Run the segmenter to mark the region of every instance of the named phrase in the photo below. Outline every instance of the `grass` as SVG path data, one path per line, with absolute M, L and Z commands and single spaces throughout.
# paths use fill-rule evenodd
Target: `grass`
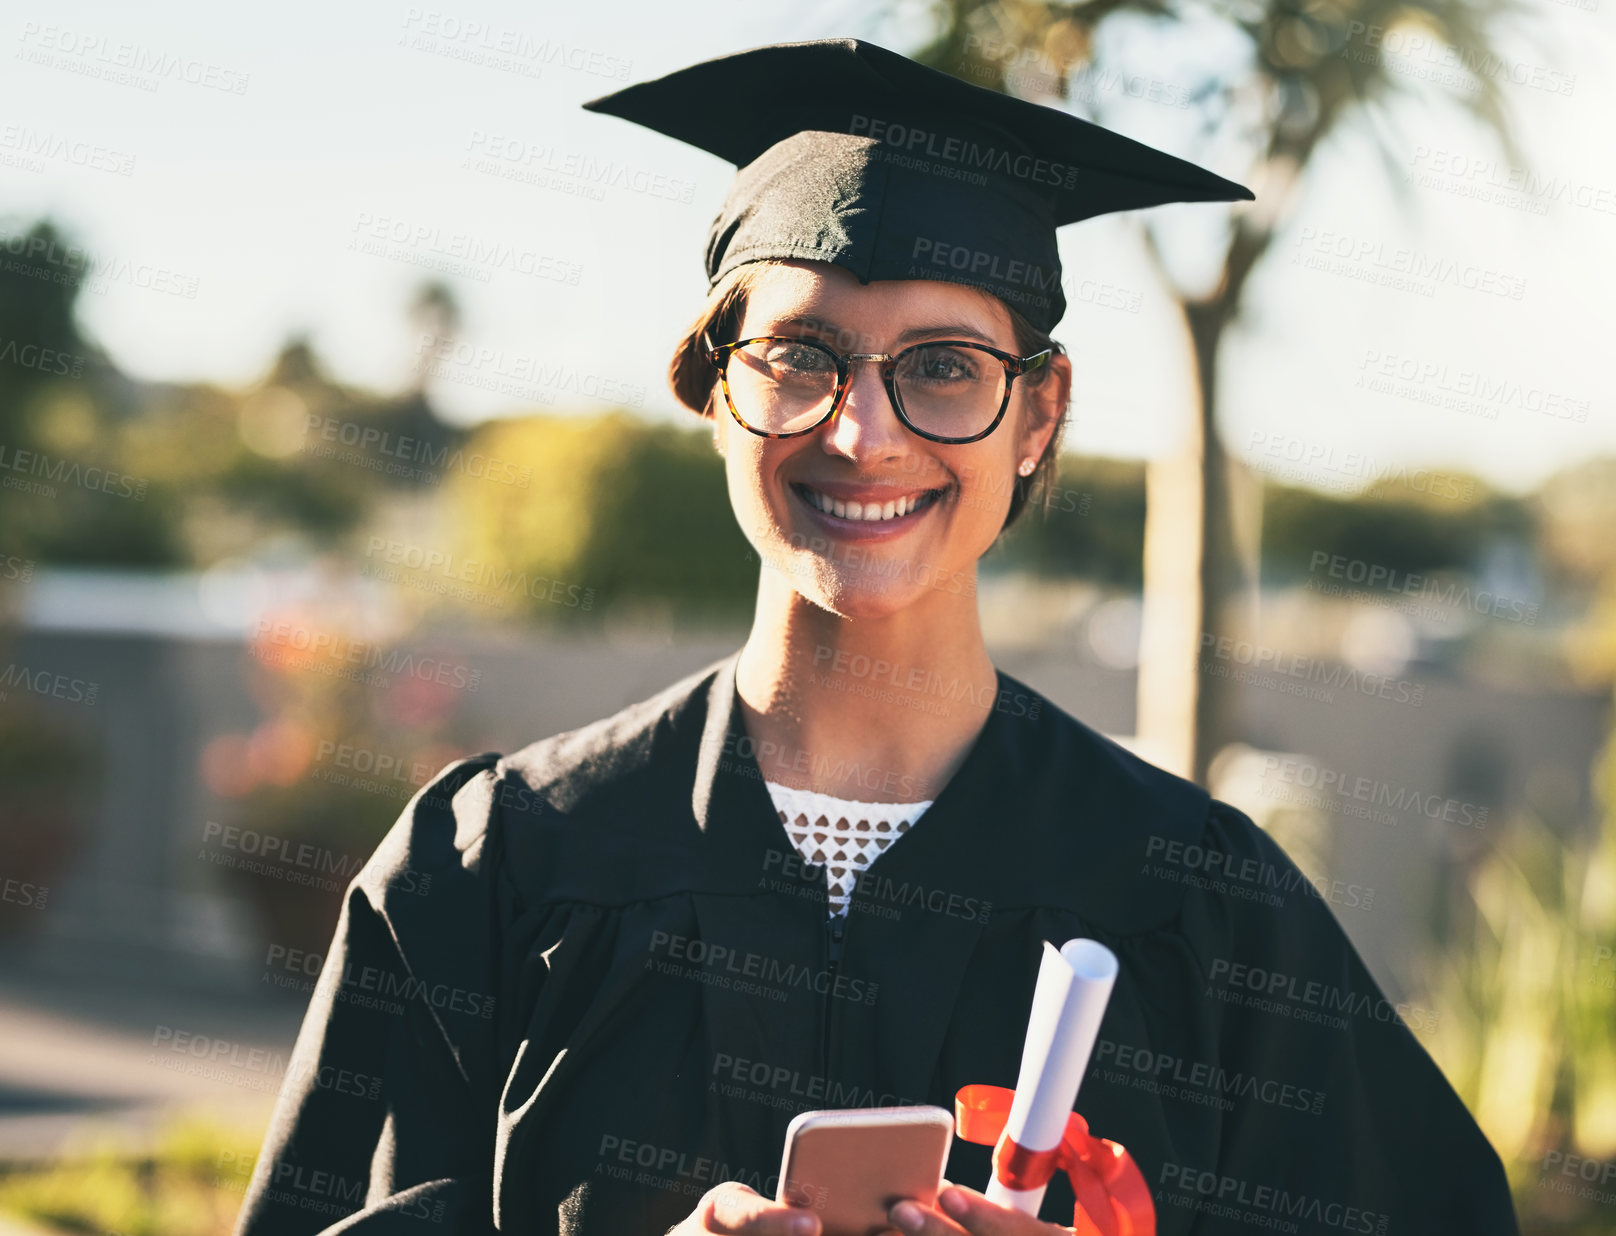
M 120 1141 L 104 1138 L 79 1145 L 51 1164 L 0 1166 L 0 1210 L 62 1233 L 94 1233 L 98 1236 L 230 1236 L 257 1152 L 257 1139 L 239 1128 L 196 1117 L 180 1117 L 165 1128 L 154 1147 L 137 1153 Z

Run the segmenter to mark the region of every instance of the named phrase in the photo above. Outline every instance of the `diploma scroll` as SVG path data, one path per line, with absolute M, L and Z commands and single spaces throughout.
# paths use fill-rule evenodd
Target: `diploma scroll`
M 1037 1171 L 1038 1160 L 1049 1160 L 1062 1142 L 1118 970 L 1117 958 L 1109 949 L 1095 941 L 1082 938 L 1069 941 L 1058 950 L 1046 940 L 1015 1092 L 995 1154 L 996 1171 L 984 1194 L 990 1201 L 1036 1216 L 1045 1193 L 1046 1183 L 1020 1189 L 1004 1182 L 1002 1175 L 1015 1180 L 1023 1167 L 1046 1180 L 1053 1170 Z

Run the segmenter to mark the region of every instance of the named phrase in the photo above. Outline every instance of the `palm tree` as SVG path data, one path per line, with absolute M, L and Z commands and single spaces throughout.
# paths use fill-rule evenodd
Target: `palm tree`
M 1230 623 L 1229 603 L 1255 584 L 1255 536 L 1237 536 L 1236 504 L 1236 496 L 1257 493 L 1241 463 L 1227 453 L 1216 431 L 1218 358 L 1224 334 L 1240 319 L 1252 274 L 1292 215 L 1297 185 L 1327 138 L 1350 122 L 1366 125 L 1377 140 L 1392 189 L 1407 207 L 1410 195 L 1382 126 L 1393 119 L 1389 105 L 1425 85 L 1392 50 L 1416 34 L 1457 50 L 1459 62 L 1475 68 L 1476 88 L 1456 97 L 1498 140 L 1513 166 L 1522 163 L 1493 68 L 1504 62 L 1490 40 L 1498 18 L 1519 11 L 1514 0 L 1204 0 L 1083 0 L 1067 4 L 1035 0 L 932 0 L 938 34 L 915 57 L 977 84 L 1009 90 L 1017 84 L 1016 66 L 1037 65 L 1040 86 L 1067 98 L 1075 74 L 1103 69 L 1096 33 L 1106 19 L 1128 15 L 1164 23 L 1215 20 L 1249 54 L 1209 67 L 1205 79 L 1186 92 L 1207 136 L 1237 136 L 1252 155 L 1252 169 L 1216 168 L 1255 191 L 1256 201 L 1229 209 L 1221 270 L 1210 291 L 1180 287 L 1164 260 L 1155 220 L 1138 216 L 1145 249 L 1182 310 L 1198 383 L 1198 416 L 1176 455 L 1149 468 L 1145 547 L 1145 626 L 1141 650 L 1138 735 L 1156 760 L 1205 784 L 1210 760 L 1229 738 L 1225 683 L 1196 673 L 1202 632 L 1220 636 Z

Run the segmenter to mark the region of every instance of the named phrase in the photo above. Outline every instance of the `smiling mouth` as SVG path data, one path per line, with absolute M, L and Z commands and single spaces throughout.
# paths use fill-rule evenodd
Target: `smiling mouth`
M 833 498 L 801 483 L 791 483 L 790 487 L 807 502 L 823 513 L 857 522 L 884 522 L 898 519 L 925 509 L 934 504 L 947 492 L 948 486 L 919 492 L 884 504 L 848 502 Z

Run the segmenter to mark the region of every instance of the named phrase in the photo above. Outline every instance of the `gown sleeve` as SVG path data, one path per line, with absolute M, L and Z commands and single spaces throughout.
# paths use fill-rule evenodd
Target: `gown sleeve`
M 1204 855 L 1193 860 L 1209 878 L 1186 893 L 1182 925 L 1202 965 L 1206 999 L 1218 1008 L 1218 1064 L 1240 1080 L 1239 1098 L 1224 1117 L 1216 1163 L 1168 1164 L 1155 1186 L 1158 1200 L 1196 1209 L 1195 1236 L 1250 1231 L 1252 1222 L 1270 1218 L 1296 1222 L 1300 1229 L 1406 1235 L 1519 1236 L 1511 1196 L 1501 1159 L 1410 1027 L 1427 1028 L 1434 1011 L 1387 1000 L 1332 912 L 1278 844 L 1237 809 L 1213 799 L 1203 841 Z
M 436 1236 L 491 1233 L 496 1093 L 491 1093 L 496 1048 L 495 987 L 498 971 L 497 863 L 491 831 L 496 756 L 483 755 L 452 763 L 416 795 L 347 889 L 335 933 L 310 1000 L 235 1229 L 235 1236 L 432 1233 Z

